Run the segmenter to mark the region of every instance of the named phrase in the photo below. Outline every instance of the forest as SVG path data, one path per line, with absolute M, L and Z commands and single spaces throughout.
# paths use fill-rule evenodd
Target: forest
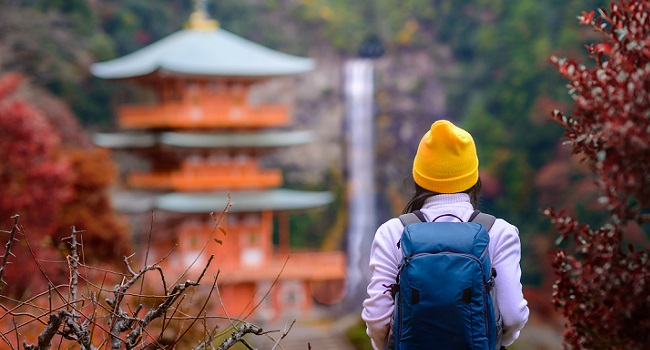
M 601 68 L 603 55 L 614 56 L 606 45 L 629 39 L 614 35 L 601 43 L 603 27 L 613 32 L 623 15 L 606 17 L 600 8 L 610 6 L 606 1 L 588 0 L 509 1 L 499 0 L 358 0 L 209 0 L 206 8 L 224 29 L 276 50 L 316 59 L 318 78 L 332 69 L 339 71 L 346 60 L 357 57 L 360 46 L 369 42 L 381 44 L 384 54 L 376 59 L 375 152 L 378 219 L 382 222 L 400 213 L 411 191 L 407 179 L 420 134 L 436 118 L 452 119 L 473 135 L 479 147 L 483 193 L 479 208 L 518 226 L 523 249 L 522 265 L 525 294 L 538 318 L 559 330 L 576 306 L 567 304 L 562 287 L 579 289 L 580 284 L 572 280 L 570 268 L 590 261 L 583 256 L 573 261 L 562 252 L 593 249 L 582 240 L 595 240 L 596 233 L 615 232 L 617 246 L 631 247 L 602 253 L 609 259 L 636 261 L 630 271 L 650 286 L 646 253 L 650 248 L 649 209 L 649 164 L 647 100 L 637 103 L 639 120 L 630 119 L 629 126 L 614 116 L 595 118 L 612 112 L 580 98 L 592 96 L 579 88 L 592 84 L 572 73 Z M 129 249 L 125 224 L 109 207 L 108 189 L 120 175 L 109 155 L 92 147 L 89 134 L 114 127 L 115 104 L 139 94 L 120 83 L 104 81 L 90 75 L 90 64 L 126 55 L 182 28 L 194 6 L 191 0 L 148 1 L 132 0 L 12 0 L 0 2 L 0 100 L 15 93 L 25 102 L 1 102 L 0 117 L 0 182 L 7 185 L 0 190 L 0 228 L 10 227 L 12 214 L 22 210 L 21 222 L 30 226 L 42 246 L 56 248 L 74 225 L 92 233 L 86 254 L 101 263 L 119 262 Z M 344 246 L 345 219 L 345 165 L 340 156 L 345 150 L 340 77 L 317 83 L 316 79 L 300 78 L 295 81 L 306 91 L 296 94 L 295 123 L 307 129 L 316 125 L 335 137 L 322 141 L 315 149 L 334 149 L 317 164 L 289 153 L 272 160 L 285 164 L 288 186 L 331 190 L 337 199 L 325 210 L 292 219 L 292 244 L 299 246 Z M 611 128 L 605 134 L 622 144 L 638 132 L 639 143 L 618 153 L 586 140 L 591 131 L 577 126 L 579 118 Z M 650 90 L 647 46 L 645 55 L 632 64 L 646 63 L 636 91 L 647 98 Z M 565 331 L 565 341 L 580 349 L 578 334 Z M 650 327 L 645 321 L 628 336 L 633 339 Z M 582 293 L 583 298 L 597 304 L 606 298 Z M 650 13 L 647 1 L 640 1 L 638 13 Z M 20 291 L 26 287 L 14 282 L 6 288 Z M 589 25 L 604 19 L 610 27 Z M 639 25 L 647 34 L 650 19 Z M 9 169 L 22 169 L 19 177 Z M 632 174 L 619 180 L 618 173 Z M 46 203 L 47 212 L 37 210 Z M 648 299 L 640 310 L 648 310 Z M 100 245 L 111 249 L 91 249 Z

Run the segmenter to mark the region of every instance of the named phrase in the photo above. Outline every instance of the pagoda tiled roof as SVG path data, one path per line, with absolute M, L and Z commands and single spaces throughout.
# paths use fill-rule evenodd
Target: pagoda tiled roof
M 97 133 L 93 135 L 93 141 L 97 146 L 109 148 L 147 148 L 158 144 L 175 147 L 192 148 L 209 148 L 213 149 L 222 148 L 265 148 L 294 146 L 308 143 L 313 141 L 313 132 L 305 130 L 269 130 L 271 131 L 223 132 L 164 132 L 158 133 L 148 132 L 121 132 Z
M 309 209 L 325 205 L 333 201 L 333 195 L 326 191 L 305 191 L 286 189 L 271 189 L 271 190 L 219 192 L 185 193 L 177 193 L 157 194 L 127 191 L 113 193 L 112 202 L 115 209 L 122 212 L 141 213 L 155 209 L 179 213 L 201 213 L 218 212 L 224 209 L 228 201 L 229 195 L 232 205 L 229 209 L 230 212 L 256 212 L 266 210 L 276 211 Z
M 219 77 L 240 77 L 244 78 L 282 76 L 304 73 L 313 69 L 314 65 L 313 59 L 286 54 L 263 46 L 220 28 L 209 30 L 182 29 L 148 46 L 122 57 L 91 65 L 91 71 L 95 76 L 106 79 L 122 79 L 143 76 L 156 72 L 180 75 Z

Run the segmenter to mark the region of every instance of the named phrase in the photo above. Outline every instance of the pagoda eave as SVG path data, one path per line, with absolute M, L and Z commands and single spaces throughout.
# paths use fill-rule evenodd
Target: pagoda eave
M 315 208 L 329 204 L 333 199 L 333 195 L 329 192 L 316 192 L 282 189 L 273 189 L 265 191 L 245 191 L 213 193 L 172 193 L 160 196 L 156 201 L 156 207 L 162 210 L 180 213 L 203 213 L 212 212 L 224 207 L 228 202 L 229 195 L 232 205 L 230 212 L 244 212 L 297 210 Z
M 270 131 L 262 132 L 204 133 L 164 132 L 160 134 L 160 138 L 159 142 L 164 145 L 170 146 L 190 148 L 225 148 L 229 149 L 238 148 L 262 148 L 285 147 L 306 144 L 313 141 L 313 133 L 309 131 Z
M 263 149 L 296 146 L 313 142 L 314 138 L 312 131 L 290 130 L 286 131 L 242 132 L 223 133 L 195 132 L 163 132 L 159 133 L 131 132 L 94 133 L 92 140 L 94 144 L 100 147 L 115 149 L 129 149 L 148 148 L 159 145 L 182 148 L 213 149 Z
M 136 191 L 114 191 L 111 195 L 111 204 L 114 209 L 122 213 L 131 214 L 135 214 L 149 212 L 156 207 L 155 206 L 156 198 L 160 195 L 152 192 Z
M 176 193 L 160 194 L 129 191 L 117 192 L 112 195 L 113 207 L 118 211 L 126 213 L 142 213 L 157 209 L 170 212 L 193 214 L 203 214 L 222 210 L 227 204 L 230 198 L 232 205 L 229 212 L 252 212 L 269 210 L 274 211 L 288 211 L 309 209 L 323 206 L 332 202 L 333 196 L 330 192 L 324 191 L 315 192 L 284 189 L 272 189 L 259 191 L 239 191 L 204 193 Z
M 91 74 L 104 79 L 124 79 L 147 76 L 159 71 L 164 74 L 183 75 L 206 77 L 220 77 L 249 78 L 274 77 L 301 74 L 314 70 L 314 61 L 310 58 L 291 55 L 270 49 L 238 36 L 223 29 L 217 29 L 209 31 L 201 31 L 186 29 L 172 34 L 144 48 L 122 57 L 91 65 Z
M 95 133 L 92 137 L 92 142 L 99 147 L 115 149 L 132 149 L 147 148 L 155 146 L 158 143 L 156 135 L 152 133 L 136 132 L 115 132 L 113 133 Z

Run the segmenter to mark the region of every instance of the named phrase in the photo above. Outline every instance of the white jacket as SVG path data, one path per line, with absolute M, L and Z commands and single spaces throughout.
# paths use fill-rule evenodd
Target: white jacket
M 496 301 L 503 321 L 504 329 L 502 344 L 506 346 L 512 344 L 517 338 L 528 319 L 529 311 L 522 292 L 520 263 L 521 247 L 517 228 L 501 219 L 497 219 L 489 232 L 490 239 L 489 250 L 492 265 L 497 271 L 495 282 Z M 398 270 L 398 265 L 402 258 L 402 252 L 397 246 L 404 228 L 399 218 L 393 218 L 378 228 L 372 245 L 369 265 L 372 275 L 367 291 L 369 296 L 363 303 L 362 319 L 367 323 L 367 333 L 371 339 L 374 349 L 379 350 L 383 349 L 384 341 L 394 309 L 393 300 L 390 293 L 383 293 L 388 289 L 382 285 L 394 284 Z M 421 210 L 429 222 L 441 214 L 453 214 L 467 222 L 474 210 L 466 193 L 436 195 L 428 198 Z M 436 221 L 458 221 L 454 217 L 444 216 Z

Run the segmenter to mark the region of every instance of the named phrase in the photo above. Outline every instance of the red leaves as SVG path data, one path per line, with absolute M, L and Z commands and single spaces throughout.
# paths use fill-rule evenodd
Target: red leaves
M 12 215 L 19 214 L 38 256 L 52 261 L 61 260 L 56 249 L 47 249 L 60 244 L 61 238 L 69 235 L 71 226 L 75 225 L 87 232 L 84 236 L 87 259 L 100 259 L 104 261 L 126 253 L 129 247 L 126 228 L 120 224 L 110 206 L 107 191 L 115 176 L 115 169 L 108 153 L 70 147 L 63 149 L 58 132 L 47 117 L 15 93 L 23 80 L 21 76 L 14 74 L 0 75 L 0 185 L 0 223 L 6 223 Z M 26 250 L 18 245 L 16 250 L 17 258 L 21 262 L 8 269 L 10 284 L 7 291 L 15 294 L 24 291 L 30 283 L 46 283 L 41 278 L 29 279 L 21 278 L 26 274 L 37 273 Z M 65 271 L 67 264 L 47 264 L 47 268 L 62 267 Z M 48 247 L 33 242 L 48 242 Z M 67 276 L 52 272 L 51 276 Z
M 611 4 L 611 10 L 599 9 L 600 17 L 593 20 L 593 11 L 578 17 L 582 24 L 590 25 L 603 36 L 603 41 L 586 46 L 595 66 L 589 69 L 570 59 L 551 58 L 559 73 L 568 80 L 567 87 L 574 100 L 573 114 L 569 117 L 559 111 L 553 111 L 552 119 L 565 128 L 565 134 L 573 148 L 573 153 L 584 156 L 595 175 L 602 196 L 599 201 L 610 211 L 610 218 L 604 226 L 594 230 L 559 211 L 545 210 L 559 235 L 558 242 L 566 245 L 568 249 L 556 251 L 553 264 L 557 277 L 553 299 L 554 304 L 567 318 L 568 323 L 564 336 L 567 348 L 586 349 L 600 348 L 615 349 L 645 348 L 649 341 L 650 322 L 644 321 L 650 313 L 650 255 L 647 249 L 625 249 L 622 237 L 628 221 L 640 222 L 640 211 L 650 209 L 650 114 L 650 16 L 650 3 L 646 0 L 630 0 Z
M 602 42 L 604 43 L 595 44 L 593 47 L 593 51 L 596 53 L 600 54 L 600 53 L 608 55 L 611 53 L 612 49 L 612 44 L 607 41 Z
M 0 219 L 4 223 L 15 214 L 19 214 L 34 242 L 40 241 L 54 232 L 65 201 L 69 199 L 72 193 L 71 182 L 72 176 L 68 162 L 61 157 L 58 152 L 59 139 L 46 118 L 25 101 L 12 96 L 23 80 L 21 76 L 8 74 L 0 77 L 0 184 Z M 23 278 L 28 275 L 38 276 L 36 268 L 30 255 L 23 246 L 17 245 L 15 250 L 17 263 L 7 270 L 7 280 L 12 282 L 7 286 L 6 292 L 15 295 L 25 290 L 29 284 L 35 281 L 45 282 L 38 279 Z M 50 260 L 55 259 L 52 250 L 40 249 L 37 253 L 39 257 Z M 51 263 L 47 268 L 54 268 Z
M 69 164 L 57 154 L 59 139 L 46 118 L 24 101 L 10 98 L 12 93 L 23 79 L 13 73 L 0 77 L 0 89 L 5 95 L 0 100 L 0 183 L 6 184 L 0 188 L 0 215 L 6 219 L 15 214 L 20 214 L 31 226 L 44 230 L 44 234 L 50 234 L 60 210 L 62 203 L 70 197 L 71 191 L 70 183 L 71 179 Z M 47 211 L 40 211 L 44 207 L 48 207 Z
M 593 10 L 588 13 L 587 13 L 584 11 L 582 11 L 582 15 L 577 17 L 580 21 L 580 24 L 589 25 L 591 25 L 593 22 L 594 12 Z
M 588 46 L 591 57 L 597 64 L 594 68 L 588 69 L 571 59 L 550 58 L 560 74 L 569 80 L 568 87 L 575 101 L 573 114 L 570 119 L 559 113 L 552 118 L 567 128 L 565 135 L 570 139 L 576 153 L 583 154 L 590 160 L 596 174 L 603 180 L 599 182 L 603 191 L 617 194 L 621 199 L 633 196 L 644 206 L 650 205 L 650 159 L 650 119 L 646 115 L 650 107 L 650 59 L 643 50 L 650 47 L 650 20 L 647 7 L 643 7 L 640 1 L 631 1 L 622 6 L 611 6 L 616 9 L 608 13 L 601 9 L 603 15 L 594 22 L 593 27 L 605 36 L 602 42 Z M 610 209 L 623 213 L 624 209 L 615 205 L 627 206 L 627 201 L 614 200 L 609 203 Z M 613 29 L 609 32 L 603 30 L 598 24 L 606 19 Z M 633 182 L 621 173 L 624 168 L 627 174 L 635 174 Z M 644 13 L 623 13 L 626 8 Z
M 3 78 L 0 81 L 0 100 L 4 99 L 7 96 L 15 92 L 18 88 L 24 79 L 22 75 L 15 73 L 8 73 L 1 77 Z

